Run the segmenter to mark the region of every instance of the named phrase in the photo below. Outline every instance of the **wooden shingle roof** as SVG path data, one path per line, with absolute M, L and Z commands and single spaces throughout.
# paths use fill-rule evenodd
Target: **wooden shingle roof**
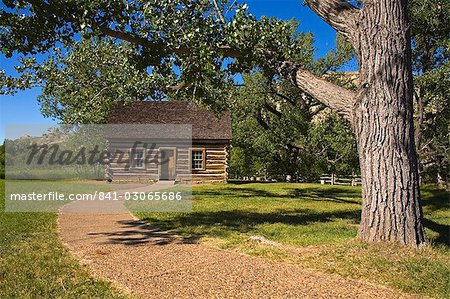
M 184 102 L 162 101 L 156 102 L 146 101 L 136 102 L 123 106 L 119 106 L 112 110 L 109 117 L 109 124 L 192 124 L 192 139 L 207 140 L 213 139 L 222 140 L 231 140 L 232 136 L 230 112 L 226 112 L 218 117 L 213 113 L 192 103 Z

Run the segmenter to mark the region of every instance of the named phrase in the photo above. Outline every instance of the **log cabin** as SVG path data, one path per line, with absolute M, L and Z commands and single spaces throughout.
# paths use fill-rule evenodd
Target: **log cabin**
M 114 129 L 114 135 L 107 137 L 108 141 L 109 160 L 107 164 L 107 179 L 114 181 L 156 181 L 160 180 L 189 181 L 193 183 L 223 183 L 227 181 L 228 177 L 229 154 L 232 135 L 230 113 L 226 112 L 219 116 L 192 103 L 185 102 L 163 101 L 155 102 L 144 101 L 118 106 L 112 110 L 109 116 L 109 124 L 114 126 L 125 127 L 124 124 L 131 125 L 158 125 L 162 126 L 173 125 L 181 126 L 185 125 L 189 126 L 189 142 L 180 142 L 180 130 L 157 137 L 159 141 L 150 140 L 152 147 L 143 147 L 135 146 L 136 139 L 127 132 L 121 135 L 117 133 L 121 129 Z M 153 131 L 151 140 L 155 138 Z M 122 153 L 120 158 L 117 153 Z

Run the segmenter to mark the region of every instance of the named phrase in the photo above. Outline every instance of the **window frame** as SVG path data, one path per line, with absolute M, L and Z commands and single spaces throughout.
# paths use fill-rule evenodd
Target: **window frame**
M 190 167 L 192 171 L 201 171 L 206 169 L 206 149 L 204 148 L 192 148 L 190 154 Z M 195 159 L 193 158 L 194 152 L 200 152 L 202 153 L 202 157 L 201 161 L 202 163 L 201 168 L 193 168 L 193 162 L 196 161 L 200 161 L 199 159 Z
M 135 149 L 130 149 L 130 154 L 131 152 L 130 159 L 130 168 L 133 169 L 145 169 L 145 153 L 146 153 L 145 149 L 141 148 L 133 148 Z M 140 159 L 136 158 L 135 156 L 136 152 L 142 152 L 142 155 Z M 142 162 L 142 166 L 136 166 L 135 161 L 137 160 L 141 160 Z

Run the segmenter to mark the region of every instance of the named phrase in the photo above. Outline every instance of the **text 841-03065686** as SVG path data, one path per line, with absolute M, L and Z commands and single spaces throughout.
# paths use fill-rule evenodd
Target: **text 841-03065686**
M 161 192 L 157 191 L 155 192 L 126 192 L 124 196 L 125 200 L 148 200 L 153 201 L 151 200 L 157 201 L 161 200 L 166 201 L 172 201 L 176 200 L 178 201 L 182 200 L 182 193 L 180 192 Z

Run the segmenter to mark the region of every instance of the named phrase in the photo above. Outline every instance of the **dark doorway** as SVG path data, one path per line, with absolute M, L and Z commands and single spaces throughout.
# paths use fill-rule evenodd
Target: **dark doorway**
M 160 152 L 160 180 L 175 180 L 176 170 L 175 172 L 176 166 L 175 158 L 176 159 L 175 149 L 161 149 Z

